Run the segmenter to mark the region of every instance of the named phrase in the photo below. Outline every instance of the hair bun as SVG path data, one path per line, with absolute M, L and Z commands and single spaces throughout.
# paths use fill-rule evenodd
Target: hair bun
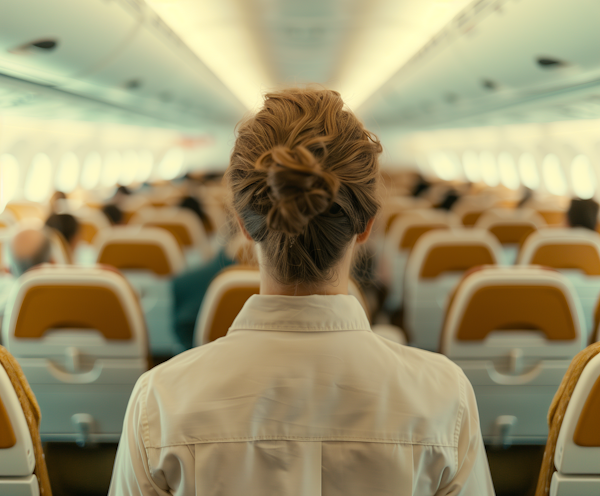
M 302 233 L 312 218 L 326 211 L 332 204 L 339 187 L 339 181 L 333 174 L 322 170 L 320 163 L 308 149 L 302 146 L 298 146 L 292 149 L 284 146 L 275 146 L 268 155 L 262 158 L 256 166 L 267 170 L 266 180 L 272 205 L 266 219 L 267 227 L 272 230 L 281 231 L 291 235 L 298 235 Z

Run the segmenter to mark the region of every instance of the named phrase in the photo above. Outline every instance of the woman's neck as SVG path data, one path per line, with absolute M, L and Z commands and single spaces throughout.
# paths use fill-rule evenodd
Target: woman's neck
M 283 285 L 275 279 L 264 268 L 260 268 L 260 295 L 267 295 L 301 296 L 314 295 L 337 295 L 339 294 L 348 295 L 348 276 L 344 277 L 338 273 L 333 277 L 331 281 L 318 285 L 306 285 L 302 284 L 294 285 Z
M 347 295 L 350 275 L 350 269 L 352 265 L 353 257 L 354 242 L 353 242 L 340 262 L 337 266 L 333 268 L 333 273 L 332 277 L 325 280 L 318 284 L 313 284 L 309 285 L 303 284 L 285 285 L 280 283 L 277 279 L 273 277 L 268 269 L 263 263 L 263 257 L 260 251 L 260 245 L 257 246 L 260 270 L 260 295 L 267 295 L 301 296 L 314 295 Z

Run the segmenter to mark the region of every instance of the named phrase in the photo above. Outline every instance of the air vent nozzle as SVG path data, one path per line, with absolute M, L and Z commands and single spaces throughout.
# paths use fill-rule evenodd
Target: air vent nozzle
M 14 54 L 19 55 L 25 55 L 30 54 L 35 52 L 40 53 L 48 53 L 54 51 L 58 45 L 58 41 L 54 39 L 40 39 L 35 41 L 34 41 L 23 44 L 9 51 Z
M 566 62 L 558 59 L 547 57 L 538 57 L 536 60 L 538 65 L 545 69 L 550 69 L 568 66 L 569 64 Z

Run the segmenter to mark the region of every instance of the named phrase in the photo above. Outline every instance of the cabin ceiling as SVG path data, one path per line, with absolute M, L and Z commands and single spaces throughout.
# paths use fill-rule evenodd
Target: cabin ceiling
M 246 106 L 253 109 L 259 104 L 261 94 L 270 89 L 305 83 L 319 83 L 340 91 L 347 102 L 355 109 L 388 79 L 432 37 L 472 0 L 221 0 L 217 2 L 196 0 L 146 0 L 147 4 L 164 20 Z

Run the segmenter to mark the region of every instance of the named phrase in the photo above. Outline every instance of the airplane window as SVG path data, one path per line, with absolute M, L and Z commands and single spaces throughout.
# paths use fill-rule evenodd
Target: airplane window
M 515 162 L 512 155 L 507 152 L 501 152 L 498 158 L 498 167 L 501 183 L 506 187 L 515 191 L 520 185 L 520 181 L 517 172 Z
M 38 202 L 46 200 L 50 193 L 52 181 L 52 164 L 48 156 L 43 153 L 38 153 L 33 158 L 26 180 L 24 193 L 27 200 Z
M 580 154 L 575 157 L 571 165 L 571 174 L 574 193 L 579 197 L 583 199 L 588 199 L 594 196 L 596 187 L 596 178 L 589 159 L 586 155 Z
M 499 177 L 498 170 L 495 158 L 493 154 L 488 151 L 484 151 L 479 155 L 480 163 L 481 175 L 484 182 L 489 186 L 493 187 L 499 185 Z
M 473 151 L 467 151 L 463 153 L 462 159 L 463 165 L 466 177 L 467 177 L 468 181 L 475 183 L 481 181 L 481 175 L 479 159 L 477 153 Z
M 129 151 L 123 152 L 121 168 L 121 173 L 118 181 L 120 185 L 128 186 L 135 181 L 139 164 L 138 154 L 134 151 Z
M 100 155 L 96 152 L 90 152 L 86 157 L 83 164 L 83 168 L 81 178 L 81 186 L 86 189 L 94 189 L 98 184 L 100 177 L 102 162 Z
M 67 152 L 61 159 L 55 180 L 55 186 L 58 191 L 68 193 L 74 190 L 77 186 L 79 171 L 79 162 L 77 156 L 71 152 Z
M 183 167 L 184 157 L 184 153 L 182 149 L 178 148 L 174 148 L 166 152 L 159 166 L 158 173 L 161 179 L 168 180 L 173 179 L 181 173 Z
M 440 152 L 437 152 L 430 155 L 429 160 L 435 174 L 443 180 L 447 180 L 456 179 L 458 172 L 455 161 L 453 161 L 451 156 L 448 154 Z
M 0 212 L 3 210 L 7 203 L 13 199 L 16 193 L 19 179 L 19 164 L 17 159 L 11 154 L 2 154 L 0 157 Z
M 135 180 L 138 182 L 144 182 L 148 180 L 152 172 L 154 162 L 154 158 L 153 153 L 147 150 L 143 150 L 139 152 L 138 161 L 138 168 L 136 174 Z
M 527 187 L 533 190 L 537 189 L 539 187 L 540 181 L 535 159 L 533 155 L 529 153 L 523 153 L 519 159 L 519 170 L 521 178 L 522 183 Z
M 111 151 L 106 154 L 103 168 L 101 178 L 101 185 L 106 187 L 113 186 L 118 182 L 121 172 L 122 162 L 121 157 L 119 153 L 115 151 Z
M 554 154 L 550 153 L 543 159 L 543 172 L 545 184 L 549 192 L 555 195 L 564 195 L 567 191 L 566 181 L 559 158 Z

